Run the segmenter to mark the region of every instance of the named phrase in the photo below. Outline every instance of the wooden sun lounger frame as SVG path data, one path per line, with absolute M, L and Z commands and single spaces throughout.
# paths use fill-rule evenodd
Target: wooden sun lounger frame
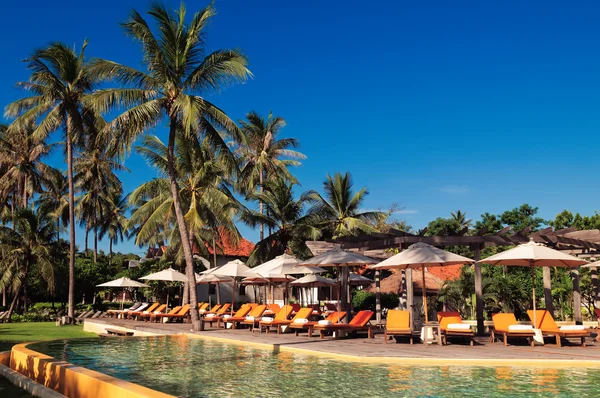
M 373 329 L 375 326 L 370 323 L 372 318 L 374 315 L 373 311 L 364 310 L 358 312 L 351 321 L 347 324 L 342 323 L 338 323 L 330 325 L 322 325 L 318 324 L 314 326 L 314 330 L 319 330 L 320 339 L 324 339 L 326 331 L 327 332 L 341 331 L 350 332 L 367 331 L 367 335 L 369 339 L 373 338 Z M 352 321 L 360 315 L 365 313 L 369 313 L 366 315 L 370 315 L 367 321 L 362 325 L 358 325 L 352 324 Z M 335 339 L 339 338 L 336 334 Z
M 531 347 L 534 347 L 535 343 L 534 339 L 535 333 L 533 330 L 529 331 L 528 330 L 512 331 L 509 329 L 504 329 L 500 327 L 496 327 L 496 322 L 494 322 L 494 326 L 491 331 L 490 342 L 494 343 L 496 340 L 498 334 L 503 336 L 503 342 L 504 346 L 508 346 L 508 337 L 527 338 Z M 498 315 L 503 315 L 503 313 L 500 313 L 492 315 L 492 320 L 494 320 L 494 317 Z M 515 316 L 511 313 L 505 313 L 508 315 L 512 315 L 513 318 Z M 516 317 L 514 321 L 516 322 Z M 517 324 L 519 323 L 513 323 L 513 324 Z
M 540 329 L 544 335 L 555 337 L 557 347 L 562 347 L 561 339 L 563 338 L 567 339 L 572 338 L 580 338 L 582 347 L 586 347 L 586 343 L 585 341 L 587 337 L 590 337 L 590 333 L 588 329 L 577 331 L 578 330 L 570 331 L 563 331 L 551 329 L 545 329 L 541 328 L 542 324 L 540 323 Z M 531 310 L 527 311 L 529 317 L 533 322 L 533 318 L 531 315 Z M 548 313 L 553 322 L 555 322 L 551 315 Z M 540 311 L 547 311 L 545 310 L 537 310 Z
M 306 330 L 308 335 L 308 337 L 312 337 L 314 328 L 314 326 L 318 324 L 318 321 L 311 321 L 301 324 L 295 324 L 293 323 L 289 325 L 290 329 L 294 330 L 295 336 L 298 336 L 301 331 Z M 326 319 L 332 321 L 333 323 L 337 323 L 344 319 L 347 313 L 344 311 L 339 312 L 339 320 L 338 317 L 338 313 L 336 312 L 331 313 Z
M 470 346 L 474 346 L 474 339 L 475 335 L 473 329 L 471 328 L 468 330 L 452 330 L 444 329 L 440 328 L 441 334 L 442 345 L 448 345 L 448 337 L 459 337 L 463 338 L 468 339 Z M 455 317 L 462 318 L 458 312 L 438 312 L 438 321 L 441 325 L 441 318 L 446 317 Z

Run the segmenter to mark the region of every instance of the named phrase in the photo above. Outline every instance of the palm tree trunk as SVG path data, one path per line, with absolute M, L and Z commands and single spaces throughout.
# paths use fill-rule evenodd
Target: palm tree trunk
M 73 129 L 71 117 L 67 117 L 67 148 L 68 178 L 69 200 L 69 234 L 70 240 L 69 263 L 69 281 L 68 304 L 68 322 L 71 323 L 74 317 L 74 297 L 75 281 L 74 266 L 76 245 L 75 238 L 75 226 L 74 203 L 73 161 L 73 148 L 72 137 Z
M 25 210 L 28 206 L 27 186 L 27 176 L 24 176 L 23 183 L 23 207 Z
M 85 237 L 85 251 L 86 257 L 88 252 L 89 246 L 88 244 L 89 240 L 89 228 L 86 222 Z
M 6 318 L 5 317 L 7 323 L 11 321 L 11 317 L 14 311 L 14 309 L 18 299 L 20 291 L 20 286 L 15 293 L 15 294 L 12 301 L 8 311 L 8 314 Z
M 214 267 L 217 267 L 217 256 L 216 247 L 215 234 L 217 233 L 218 229 L 214 227 L 213 228 L 213 234 L 212 239 L 213 253 Z
M 98 234 L 97 227 L 94 227 L 94 248 L 93 261 L 95 265 L 97 263 L 98 245 Z
M 113 247 L 113 239 L 111 238 L 109 238 L 109 265 L 112 265 Z
M 196 285 L 194 272 L 192 252 L 188 231 L 181 205 L 179 195 L 179 189 L 176 178 L 175 161 L 175 157 L 174 153 L 175 147 L 176 119 L 171 116 L 168 146 L 167 162 L 170 186 L 177 221 L 180 233 L 182 247 L 184 252 L 184 256 L 186 264 L 186 274 L 188 278 L 190 297 L 190 309 L 192 325 L 192 330 L 200 330 L 200 324 L 197 303 Z
M 259 176 L 259 191 L 262 195 L 263 191 L 263 174 L 261 169 Z M 261 223 L 259 228 L 260 234 L 260 240 L 261 242 L 264 238 L 264 225 L 265 224 Z M 264 205 L 262 201 L 259 201 L 259 211 L 262 216 L 264 213 Z

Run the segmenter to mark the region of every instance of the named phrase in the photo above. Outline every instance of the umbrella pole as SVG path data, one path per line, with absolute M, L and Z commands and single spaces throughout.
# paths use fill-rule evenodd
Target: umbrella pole
M 217 304 L 221 304 L 220 291 L 220 284 L 218 283 L 216 283 L 216 288 L 217 300 Z
M 536 306 L 535 285 L 535 273 L 533 260 L 530 260 L 531 273 L 532 283 L 532 295 L 534 319 L 533 320 L 534 324 L 534 328 L 537 328 L 536 311 Z
M 338 307 L 337 305 L 338 313 L 338 322 L 340 322 L 340 318 L 341 304 L 341 279 L 340 268 L 338 265 L 337 269 L 338 273 Z M 349 314 L 348 317 L 350 316 Z
M 232 316 L 233 314 L 233 309 L 235 305 L 235 294 L 237 286 L 237 281 L 235 277 L 234 276 L 233 286 L 232 297 L 231 314 Z
M 420 268 L 422 268 L 422 275 L 423 283 L 422 287 L 423 301 L 425 316 L 425 324 L 429 323 L 428 322 L 428 315 L 427 306 L 426 291 L 425 272 L 425 267 L 424 265 Z
M 125 292 L 126 294 L 125 289 L 123 289 L 123 293 L 121 306 L 121 310 L 123 310 L 124 306 L 125 294 Z

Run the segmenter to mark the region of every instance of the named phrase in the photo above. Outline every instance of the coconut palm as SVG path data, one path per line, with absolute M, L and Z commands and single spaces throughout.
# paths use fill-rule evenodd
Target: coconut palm
M 66 147 L 68 186 L 69 190 L 69 234 L 70 238 L 69 267 L 68 317 L 73 320 L 74 310 L 74 264 L 76 247 L 75 236 L 75 227 L 73 167 L 74 148 L 81 140 L 87 130 L 88 126 L 96 123 L 97 115 L 88 107 L 87 96 L 95 87 L 95 80 L 90 74 L 84 55 L 87 40 L 78 53 L 72 48 L 60 43 L 52 43 L 48 47 L 36 50 L 26 61 L 31 72 L 30 81 L 18 83 L 18 86 L 30 92 L 31 96 L 17 100 L 6 107 L 5 111 L 6 117 L 16 117 L 9 130 L 19 130 L 35 119 L 41 120 L 32 135 L 37 138 L 44 138 L 52 132 L 62 128 L 65 136 L 64 142 Z
M 128 21 L 122 25 L 127 33 L 141 44 L 146 72 L 105 60 L 96 60 L 94 67 L 95 75 L 101 78 L 114 79 L 126 87 L 122 88 L 98 90 L 93 101 L 101 112 L 121 107 L 129 108 L 113 121 L 113 126 L 126 133 L 121 140 L 128 148 L 139 134 L 166 119 L 169 125 L 167 160 L 169 187 L 186 262 L 186 272 L 191 286 L 195 286 L 192 252 L 186 223 L 179 196 L 175 156 L 176 130 L 181 129 L 188 135 L 203 133 L 213 146 L 227 154 L 229 148 L 217 128 L 227 131 L 239 140 L 243 140 L 243 136 L 235 124 L 224 112 L 201 95 L 220 90 L 225 84 L 247 79 L 250 75 L 246 57 L 238 50 L 219 50 L 205 56 L 205 28 L 216 12 L 212 4 L 197 13 L 186 23 L 186 10 L 183 3 L 176 12 L 170 12 L 161 3 L 152 3 L 148 13 L 154 21 L 156 29 L 152 30 L 149 24 L 137 11 L 133 10 Z M 192 322 L 195 329 L 199 326 L 195 289 L 191 289 Z M 234 156 L 224 156 L 222 160 L 234 163 Z
M 305 243 L 306 240 L 315 240 L 321 235 L 320 230 L 315 225 L 316 218 L 312 215 L 305 214 L 305 210 L 311 201 L 310 193 L 302 195 L 299 199 L 295 199 L 293 193 L 293 183 L 280 178 L 264 183 L 264 192 L 251 195 L 251 198 L 262 203 L 267 211 L 265 215 L 255 211 L 246 211 L 242 219 L 252 226 L 259 224 L 266 225 L 274 230 L 270 235 L 258 242 L 248 260 L 248 264 L 252 266 L 260 264 L 282 254 L 288 249 L 296 256 L 302 258 L 310 257 L 311 253 Z
M 63 173 L 56 169 L 54 169 L 46 182 L 46 189 L 40 193 L 36 201 L 36 205 L 39 211 L 45 213 L 56 221 L 56 225 L 57 237 L 63 226 L 67 225 L 69 221 L 68 183 L 66 178 Z
M 109 264 L 112 264 L 113 248 L 113 244 L 122 241 L 126 232 L 127 221 L 126 214 L 129 209 L 129 197 L 113 191 L 111 195 L 107 198 L 106 205 L 106 210 L 104 213 L 102 222 L 99 231 L 99 236 L 102 240 L 107 234 L 109 239 Z
M 51 246 L 55 232 L 55 225 L 52 219 L 42 212 L 36 212 L 27 208 L 21 208 L 9 219 L 11 227 L 0 225 L 0 249 L 3 254 L 0 264 L 0 288 L 9 290 L 14 294 L 7 319 L 9 320 L 22 289 L 26 288 L 26 283 L 28 276 L 35 266 L 39 271 L 42 277 L 47 283 L 48 290 L 52 292 L 54 288 L 54 271 L 51 259 Z
M 237 152 L 242 162 L 241 179 L 244 183 L 243 191 L 252 192 L 258 188 L 259 193 L 263 192 L 264 181 L 270 178 L 284 178 L 294 183 L 297 182 L 288 170 L 288 166 L 295 166 L 300 164 L 299 160 L 305 159 L 304 154 L 289 148 L 299 148 L 299 141 L 294 138 L 277 138 L 286 123 L 282 117 L 274 116 L 271 111 L 266 119 L 253 110 L 246 115 L 246 120 L 241 120 L 239 124 L 247 139 L 246 145 L 241 145 Z M 259 227 L 260 231 L 260 240 L 264 240 L 264 224 L 260 223 Z M 259 201 L 259 213 L 264 215 L 264 205 Z
M 462 210 L 456 210 L 455 212 L 451 212 L 451 218 L 457 222 L 460 225 L 461 229 L 468 228 L 469 228 L 472 222 L 472 219 L 467 219 L 466 217 L 466 213 L 461 211 Z
M 181 133 L 176 139 L 176 165 L 180 198 L 191 241 L 195 250 L 204 256 L 208 255 L 207 246 L 212 244 L 219 245 L 221 237 L 217 230 L 221 226 L 229 231 L 234 242 L 240 236 L 234 222 L 234 215 L 242 206 L 235 198 L 228 187 L 230 183 L 226 177 L 231 176 L 235 169 L 229 169 L 215 154 L 207 140 L 200 142 L 197 137 L 191 137 Z M 127 226 L 135 232 L 137 244 L 158 244 L 165 241 L 169 241 L 168 255 L 174 255 L 177 261 L 183 260 L 183 255 L 168 178 L 164 177 L 155 179 L 141 185 L 130 196 L 130 203 L 135 209 Z M 164 176 L 168 175 L 167 160 L 168 147 L 156 136 L 147 136 L 137 150 L 151 166 Z
M 318 225 L 323 228 L 327 229 L 334 238 L 359 233 L 370 233 L 378 231 L 372 226 L 387 216 L 384 212 L 376 211 L 372 211 L 360 212 L 361 206 L 368 192 L 366 187 L 354 194 L 352 176 L 348 173 L 342 174 L 337 172 L 332 178 L 329 174 L 323 184 L 325 197 L 314 191 L 309 194 L 315 204 L 313 206 L 308 213 L 319 218 Z
M 42 162 L 56 145 L 46 143 L 44 139 L 33 135 L 36 125 L 32 122 L 28 122 L 20 129 L 6 127 L 4 133 L 0 135 L 0 169 L 4 170 L 0 178 L 0 190 L 4 196 L 11 192 L 16 191 L 21 198 L 21 206 L 26 208 L 29 204 L 29 200 L 36 193 L 41 193 L 50 178 L 54 169 Z

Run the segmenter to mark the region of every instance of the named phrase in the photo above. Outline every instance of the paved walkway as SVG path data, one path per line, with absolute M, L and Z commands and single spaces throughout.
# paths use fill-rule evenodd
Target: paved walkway
M 477 337 L 474 347 L 456 340 L 445 346 L 419 344 L 417 338 L 414 345 L 410 345 L 406 339 L 396 344 L 391 340 L 384 344 L 383 334 L 379 333 L 372 339 L 367 339 L 366 335 L 355 338 L 348 338 L 336 340 L 331 337 L 320 340 L 317 334 L 310 339 L 306 334 L 297 336 L 292 333 L 286 333 L 281 335 L 252 332 L 246 329 L 230 330 L 211 328 L 201 332 L 192 332 L 189 324 L 161 324 L 114 319 L 95 319 L 84 321 L 104 324 L 108 327 L 121 327 L 137 331 L 168 335 L 188 333 L 197 337 L 222 340 L 230 340 L 235 343 L 246 344 L 264 344 L 275 350 L 284 349 L 310 351 L 319 354 L 354 356 L 361 360 L 371 359 L 380 361 L 384 358 L 419 362 L 462 363 L 473 363 L 478 361 L 483 365 L 531 364 L 546 365 L 560 365 L 565 366 L 564 361 L 569 361 L 568 366 L 600 366 L 600 344 L 588 337 L 587 348 L 572 344 L 558 348 L 553 344 L 531 347 L 524 341 L 518 345 L 504 347 L 501 342 L 491 343 L 488 337 Z

